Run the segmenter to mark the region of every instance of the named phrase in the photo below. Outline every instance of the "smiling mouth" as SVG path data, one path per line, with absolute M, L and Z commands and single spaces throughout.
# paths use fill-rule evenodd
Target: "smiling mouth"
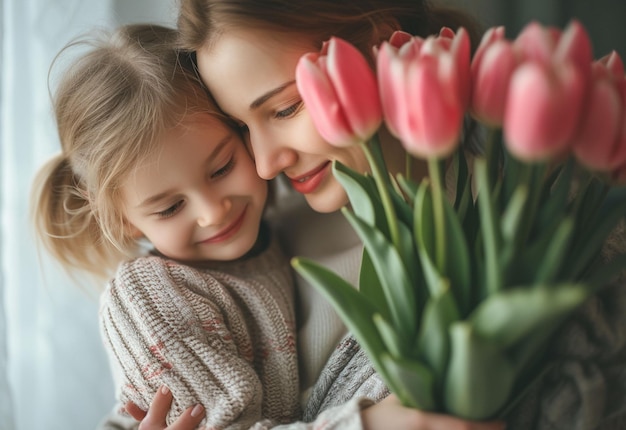
M 200 242 L 200 243 L 205 244 L 209 244 L 222 242 L 232 237 L 238 232 L 242 225 L 246 215 L 247 211 L 247 205 L 238 218 L 234 220 L 231 224 L 217 234 L 207 239 Z
M 315 169 L 310 171 L 303 175 L 297 177 L 289 178 L 293 188 L 297 191 L 303 194 L 307 194 L 313 192 L 319 185 L 325 177 L 329 166 L 330 166 L 330 161 L 327 161 Z

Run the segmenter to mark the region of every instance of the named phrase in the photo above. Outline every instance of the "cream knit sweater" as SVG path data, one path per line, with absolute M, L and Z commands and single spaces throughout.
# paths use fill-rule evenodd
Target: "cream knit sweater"
M 101 298 L 101 326 L 103 339 L 113 367 L 120 369 L 123 379 L 118 386 L 118 398 L 122 403 L 131 400 L 146 410 L 160 384 L 167 384 L 174 395 L 173 407 L 168 418 L 170 424 L 187 408 L 199 402 L 205 406 L 208 415 L 202 423 L 212 428 L 250 428 L 260 421 L 266 424 L 292 422 L 299 417 L 299 389 L 295 334 L 293 283 L 289 265 L 277 246 L 273 245 L 261 254 L 243 261 L 193 267 L 155 256 L 143 257 L 123 264 Z

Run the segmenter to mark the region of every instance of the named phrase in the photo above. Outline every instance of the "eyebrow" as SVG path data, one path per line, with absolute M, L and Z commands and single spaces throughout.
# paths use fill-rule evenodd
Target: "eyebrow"
M 282 85 L 275 88 L 262 95 L 253 101 L 250 105 L 250 111 L 258 108 L 267 101 L 287 88 L 295 84 L 295 80 L 292 80 Z
M 135 208 L 142 208 L 148 206 L 157 202 L 163 199 L 172 194 L 172 190 L 167 190 L 151 196 L 145 199 L 138 204 Z M 225 146 L 232 140 L 234 134 L 230 133 L 223 138 L 222 138 L 207 158 L 207 162 L 211 161 L 216 155 L 220 153 Z

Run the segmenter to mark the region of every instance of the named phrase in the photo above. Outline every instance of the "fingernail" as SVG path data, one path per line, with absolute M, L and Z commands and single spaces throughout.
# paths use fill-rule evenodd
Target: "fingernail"
M 167 395 L 170 391 L 168 387 L 165 385 L 164 384 L 161 388 L 161 392 L 163 395 Z
M 193 417 L 197 417 L 202 413 L 204 409 L 202 405 L 198 404 L 192 409 L 191 414 L 191 416 Z

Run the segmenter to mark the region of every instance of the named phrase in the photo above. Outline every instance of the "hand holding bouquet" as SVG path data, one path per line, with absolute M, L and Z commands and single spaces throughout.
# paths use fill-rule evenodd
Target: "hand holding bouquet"
M 606 238 L 626 214 L 626 173 L 626 78 L 621 58 L 615 53 L 593 62 L 590 40 L 579 22 L 572 22 L 565 31 L 530 23 L 515 40 L 506 40 L 503 27 L 488 30 L 472 59 L 467 32 L 443 28 L 439 34 L 425 39 L 398 32 L 376 49 L 376 74 L 356 48 L 341 39 L 332 38 L 320 53 L 306 54 L 295 71 L 299 91 L 321 135 L 334 146 L 361 145 L 368 158 L 372 172 L 362 175 L 336 162 L 332 170 L 349 195 L 350 207 L 343 212 L 365 245 L 358 289 L 325 268 L 301 257 L 293 260 L 295 269 L 323 292 L 338 311 L 392 391 L 408 406 L 451 414 L 468 419 L 490 419 L 500 414 L 538 373 L 543 352 L 561 323 L 626 265 L 625 254 L 606 263 L 600 256 Z M 384 162 L 377 132 L 383 122 L 390 133 L 402 142 L 408 156 L 428 160 L 429 177 L 413 182 L 410 171 L 392 177 Z M 464 119 L 470 116 L 488 130 L 480 152 L 471 155 L 459 142 L 468 138 L 463 129 Z M 445 168 L 454 172 L 454 199 L 447 198 Z

